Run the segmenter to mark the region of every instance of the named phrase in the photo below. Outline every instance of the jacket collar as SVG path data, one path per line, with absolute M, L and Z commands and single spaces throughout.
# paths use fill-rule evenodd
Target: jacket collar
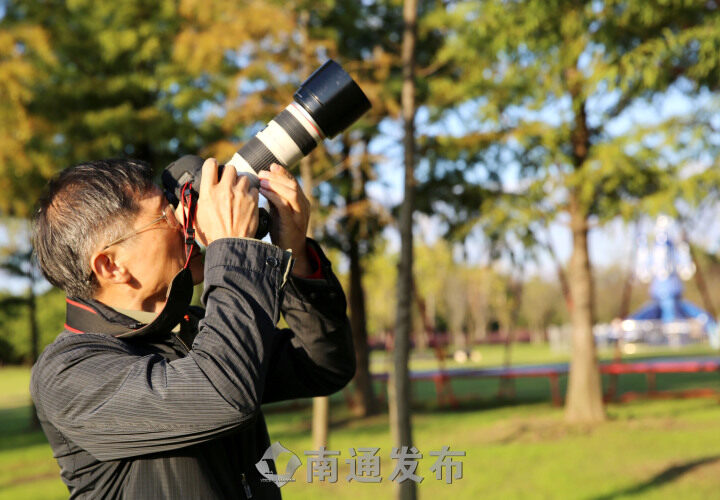
M 73 333 L 98 333 L 107 334 L 120 338 L 138 337 L 170 332 L 183 318 L 187 313 L 193 295 L 193 283 L 190 269 L 182 269 L 172 280 L 164 307 L 151 323 L 145 324 L 118 312 L 110 307 L 92 299 L 67 298 L 66 317 L 65 329 Z

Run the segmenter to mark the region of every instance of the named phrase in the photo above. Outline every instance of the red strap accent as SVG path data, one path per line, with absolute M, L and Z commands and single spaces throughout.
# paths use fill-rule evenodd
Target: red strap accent
M 98 313 L 90 307 L 80 303 L 71 300 L 67 298 L 66 297 L 66 302 L 71 305 L 85 310 L 94 314 Z
M 310 259 L 313 264 L 314 262 L 315 271 L 311 274 L 307 276 L 303 276 L 302 278 L 307 279 L 324 279 L 324 274 L 322 268 L 322 263 L 320 258 L 318 254 L 315 249 L 311 245 L 307 244 L 306 246 L 309 260 Z
M 80 334 L 86 333 L 82 331 L 71 327 L 66 323 L 65 322 L 64 326 L 67 330 L 73 333 Z
M 194 239 L 194 226 L 195 212 L 197 207 L 194 201 L 191 184 L 186 182 L 181 191 L 181 204 L 183 212 L 183 232 L 185 240 L 185 244 L 186 260 L 184 268 L 188 267 L 190 261 Z

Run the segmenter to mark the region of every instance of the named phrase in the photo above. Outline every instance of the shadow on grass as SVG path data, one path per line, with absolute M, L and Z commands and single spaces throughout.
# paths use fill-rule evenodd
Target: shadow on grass
M 674 481 L 696 468 L 701 466 L 720 461 L 720 455 L 714 455 L 683 463 L 685 464 L 671 466 L 654 476 L 648 480 L 633 486 L 623 489 L 601 496 L 593 497 L 593 500 L 611 500 L 623 496 L 630 496 L 641 495 L 653 489 Z

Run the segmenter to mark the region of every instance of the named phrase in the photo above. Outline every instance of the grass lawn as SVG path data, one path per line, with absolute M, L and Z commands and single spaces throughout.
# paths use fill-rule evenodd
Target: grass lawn
M 30 372 L 28 368 L 13 367 L 0 369 L 0 500 L 68 498 L 67 489 L 59 478 L 59 469 L 42 431 L 29 432 L 28 428 L 30 420 L 29 394 L 28 389 Z
M 417 472 L 426 479 L 418 486 L 421 498 L 522 498 L 576 498 L 599 499 L 642 498 L 695 499 L 714 498 L 720 495 L 720 405 L 717 399 L 642 401 L 608 407 L 609 421 L 596 427 L 569 427 L 562 422 L 562 410 L 552 407 L 547 401 L 547 382 L 540 380 L 518 380 L 516 404 L 502 404 L 494 399 L 497 381 L 458 380 L 453 387 L 458 396 L 472 397 L 455 410 L 435 407 L 432 384 L 418 383 L 413 389 L 418 402 L 413 418 L 415 443 L 423 455 Z M 302 451 L 311 449 L 309 405 L 302 401 L 291 412 L 278 404 L 268 407 L 266 413 L 270 436 L 297 454 L 303 463 L 294 476 L 296 482 L 287 484 L 282 490 L 285 499 L 346 498 L 379 500 L 392 497 L 393 483 L 388 480 L 395 461 L 390 458 L 391 443 L 386 413 L 363 421 L 352 418 L 342 403 L 342 394 L 333 397 L 330 449 L 341 451 L 337 484 L 306 483 L 306 458 Z M 27 432 L 29 413 L 27 388 L 30 371 L 22 368 L 0 368 L 0 499 L 47 499 L 68 497 L 58 477 L 58 469 L 41 432 Z M 347 483 L 349 447 L 380 447 L 382 483 L 376 484 Z M 428 453 L 445 445 L 468 453 L 462 458 L 464 477 L 449 484 L 436 480 L 429 469 L 435 459 Z M 658 388 L 713 387 L 720 389 L 720 377 L 716 374 L 668 375 L 658 378 Z M 621 390 L 644 389 L 644 377 L 621 377 Z M 519 355 L 529 362 L 548 362 L 531 349 Z M 500 354 L 488 351 L 485 361 Z

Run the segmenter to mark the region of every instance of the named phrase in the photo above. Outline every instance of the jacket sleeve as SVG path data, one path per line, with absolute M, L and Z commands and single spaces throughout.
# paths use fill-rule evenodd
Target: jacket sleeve
M 262 402 L 266 403 L 296 398 L 328 395 L 343 388 L 354 376 L 356 363 L 352 337 L 347 313 L 345 296 L 341 286 L 332 271 L 330 263 L 318 245 L 308 238 L 308 244 L 312 246 L 320 258 L 323 279 L 303 279 L 292 275 L 285 289 L 281 310 L 290 329 L 277 330 Z
M 71 440 L 100 460 L 110 460 L 159 452 L 193 445 L 234 430 L 256 417 L 262 397 L 276 324 L 279 317 L 281 292 L 289 273 L 290 254 L 268 244 L 248 239 L 225 239 L 212 242 L 206 251 L 204 301 L 207 311 L 187 357 L 170 361 L 159 355 L 139 352 L 133 345 L 105 335 L 80 334 L 63 337 L 45 351 L 32 371 L 31 392 L 40 413 Z

